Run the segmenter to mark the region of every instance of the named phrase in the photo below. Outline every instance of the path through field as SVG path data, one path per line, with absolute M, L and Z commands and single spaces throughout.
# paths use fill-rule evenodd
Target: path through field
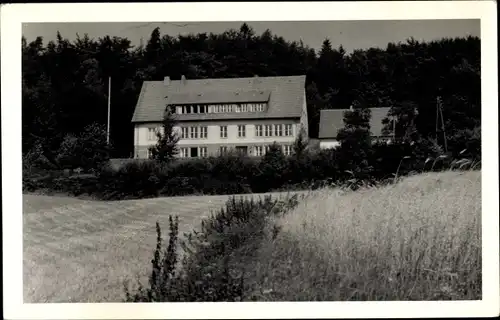
M 88 201 L 69 198 L 31 195 L 23 195 L 23 271 L 24 303 L 59 302 L 121 302 L 123 298 L 123 280 L 128 279 L 132 280 L 130 285 L 135 288 L 137 275 L 145 285 L 156 240 L 155 224 L 158 220 L 165 237 L 168 231 L 168 218 L 170 214 L 179 216 L 179 228 L 180 234 L 199 227 L 201 218 L 222 207 L 228 199 L 228 196 L 194 196 L 106 202 Z M 258 197 L 263 195 L 254 195 L 243 195 L 243 197 Z

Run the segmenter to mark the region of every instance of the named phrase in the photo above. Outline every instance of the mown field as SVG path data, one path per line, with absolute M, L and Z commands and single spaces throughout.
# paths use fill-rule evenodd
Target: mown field
M 146 283 L 156 239 L 155 226 L 156 220 L 167 230 L 169 215 L 178 215 L 180 219 L 179 229 L 181 234 L 199 227 L 202 217 L 209 215 L 211 211 L 221 208 L 230 196 L 195 196 L 107 202 L 78 200 L 73 198 L 32 195 L 23 195 L 23 245 L 24 303 L 53 302 L 121 302 L 123 298 L 123 281 L 127 279 L 132 280 L 131 287 L 136 285 L 135 280 L 138 275 Z M 261 197 L 260 193 L 252 195 L 241 195 L 236 197 Z

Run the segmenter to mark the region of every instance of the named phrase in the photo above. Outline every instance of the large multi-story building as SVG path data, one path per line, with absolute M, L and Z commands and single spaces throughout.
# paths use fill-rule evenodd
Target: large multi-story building
M 161 129 L 162 118 L 167 107 L 174 111 L 177 124 L 175 128 L 180 138 L 178 144 L 180 157 L 201 157 L 220 154 L 235 149 L 251 156 L 262 156 L 274 142 L 278 143 L 286 154 L 292 154 L 292 144 L 302 129 L 307 140 L 308 126 L 305 87 L 306 76 L 205 79 L 190 80 L 182 76 L 181 80 L 171 80 L 168 76 L 162 81 L 144 81 L 132 120 L 134 127 L 134 158 L 149 158 L 149 147 L 157 143 L 156 131 Z

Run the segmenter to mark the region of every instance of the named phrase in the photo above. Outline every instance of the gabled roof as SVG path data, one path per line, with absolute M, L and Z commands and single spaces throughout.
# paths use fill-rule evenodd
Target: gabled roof
M 349 111 L 349 109 L 329 109 L 327 110 L 321 110 L 320 115 L 319 138 L 322 139 L 336 139 L 338 130 L 344 127 L 344 123 L 343 120 L 345 111 Z M 370 128 L 372 136 L 378 136 L 376 137 L 384 136 L 383 131 L 382 133 L 383 127 L 382 120 L 386 117 L 388 113 L 390 108 L 370 108 L 371 112 Z
M 269 108 L 265 112 L 225 114 L 221 113 L 199 114 L 188 114 L 176 115 L 178 120 L 209 120 L 232 119 L 277 118 L 293 118 L 300 117 L 302 113 L 302 107 L 305 98 L 304 93 L 306 76 L 276 77 L 225 78 L 218 79 L 170 80 L 168 85 L 161 81 L 144 81 L 133 117 L 131 122 L 157 122 L 161 121 L 167 104 L 208 103 L 268 102 Z

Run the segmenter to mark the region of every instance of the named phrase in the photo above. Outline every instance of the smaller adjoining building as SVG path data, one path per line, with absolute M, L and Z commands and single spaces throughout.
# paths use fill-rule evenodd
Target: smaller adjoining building
M 349 111 L 349 109 L 328 109 L 320 111 L 320 119 L 319 132 L 320 148 L 323 149 L 335 148 L 341 145 L 337 139 L 337 135 L 339 130 L 344 127 L 344 112 Z M 370 128 L 372 137 L 374 141 L 378 141 L 383 140 L 389 142 L 393 139 L 393 134 L 384 134 L 383 129 L 384 125 L 382 123 L 383 119 L 387 117 L 390 108 L 370 108 L 371 112 Z

